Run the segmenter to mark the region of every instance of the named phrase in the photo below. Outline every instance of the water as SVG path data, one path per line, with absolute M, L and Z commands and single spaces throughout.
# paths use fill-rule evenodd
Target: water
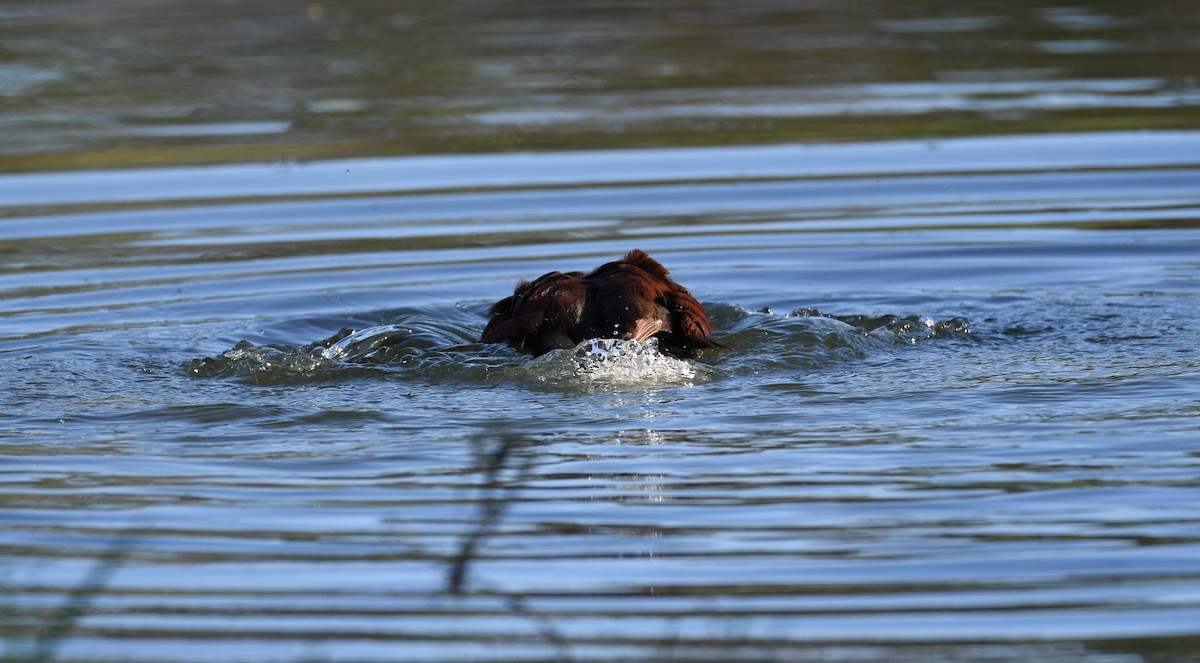
M 314 2 L 297 15 L 269 14 L 210 35 L 212 67 L 254 75 L 285 71 L 294 85 L 206 113 L 196 91 L 169 96 L 170 48 L 155 12 L 111 40 L 73 42 L 72 22 L 30 8 L 2 10 L 26 28 L 0 78 L 9 100 L 0 202 L 0 639 L 4 655 L 83 660 L 730 661 L 1193 661 L 1200 650 L 1200 339 L 1200 141 L 1191 82 L 1130 52 L 1196 48 L 1175 31 L 1194 15 L 1014 4 L 1003 12 L 894 16 L 868 2 L 846 16 L 812 3 L 799 47 L 828 56 L 815 64 L 837 84 L 782 85 L 799 70 L 778 62 L 780 8 L 765 3 L 709 21 L 682 3 L 629 34 L 605 31 L 611 14 L 483 12 L 461 30 L 492 35 L 451 63 L 474 71 L 503 66 L 511 85 L 485 96 L 419 58 L 409 79 L 420 100 L 382 89 L 367 101 L 351 94 L 358 73 L 337 84 L 288 61 L 298 26 L 319 26 L 321 63 L 352 52 L 323 22 L 334 17 L 380 47 L 412 21 L 362 2 L 346 15 Z M 591 269 L 636 247 L 650 252 L 707 306 L 725 349 L 678 361 L 639 344 L 590 343 L 535 359 L 478 342 L 488 307 L 521 280 L 554 269 Z M 355 143 L 383 122 L 398 99 L 417 108 L 444 150 Z M 648 47 L 625 57 L 662 63 L 655 85 L 583 56 L 630 40 Z M 691 85 L 719 63 L 698 46 L 715 33 L 740 57 L 752 95 L 715 73 L 708 89 Z M 320 130 L 296 120 L 289 94 L 326 87 L 325 111 L 346 119 Z M 945 68 L 966 49 L 964 68 L 1008 79 L 975 88 L 982 74 L 921 78 L 908 64 Z M 479 151 L 504 121 L 523 125 L 522 151 Z M 845 132 L 814 142 L 787 122 L 804 117 Z M 56 80 L 92 101 L 91 115 L 44 91 Z M 532 104 L 528 91 L 561 73 L 567 89 Z M 58 110 L 57 123 L 35 123 L 17 108 L 36 102 Z M 1032 30 L 1038 48 L 1006 60 L 1008 39 Z M 33 48 L 75 55 L 51 76 Z M 844 95 L 858 128 L 814 99 Z M 144 96 L 122 101 L 87 87 L 122 83 Z M 238 48 L 250 35 L 277 35 L 252 59 Z M 687 120 L 658 135 L 668 115 L 645 107 L 676 108 Z M 97 17 L 72 4 L 82 19 L 119 21 L 124 3 Z M 168 101 L 189 130 L 165 131 Z M 557 70 L 542 40 L 563 38 Z M 683 73 L 656 56 L 682 48 Z M 570 85 L 609 91 L 610 108 Z M 964 103 L 970 118 L 927 114 Z M 305 145 L 311 160 L 270 160 Z M 708 121 L 723 113 L 734 125 L 714 135 Z M 465 39 L 444 20 L 433 36 Z M 784 128 L 754 123 L 782 112 Z M 115 81 L 83 74 L 107 67 Z
M 634 2 L 527 0 L 517 5 L 464 0 L 214 3 L 126 0 L 51 0 L 0 6 L 0 96 L 0 166 L 3 170 L 409 154 L 891 139 L 1092 130 L 1195 129 L 1200 94 L 1195 63 L 1200 55 L 1200 7 L 1180 0 L 1145 6 L 1107 0 L 1076 2 L 961 0 L 952 6 L 929 0 L 898 3 L 885 0 L 745 0 L 735 3 L 694 0 Z
M 1014 660 L 1024 657 L 1107 660 L 1115 652 L 1149 653 L 1195 635 L 1200 589 L 1196 328 L 1200 133 L 984 138 L 929 143 L 612 152 L 461 158 L 445 168 L 468 182 L 404 177 L 420 164 L 401 160 L 9 176 L 4 296 L 6 584 L 26 619 L 59 604 L 113 541 L 129 550 L 61 653 L 72 658 L 404 658 L 794 658 Z M 726 349 L 684 362 L 633 348 L 603 362 L 587 347 L 532 360 L 503 347 L 478 345 L 486 307 L 524 276 L 594 266 L 636 246 L 650 250 L 707 304 Z M 478 541 L 456 595 L 446 590 L 466 541 Z M 1051 148 L 1079 161 L 1042 170 L 1032 164 Z M 911 154 L 894 173 L 869 157 L 890 150 Z M 328 175 L 360 172 L 352 184 Z M 264 192 L 247 199 L 246 181 Z

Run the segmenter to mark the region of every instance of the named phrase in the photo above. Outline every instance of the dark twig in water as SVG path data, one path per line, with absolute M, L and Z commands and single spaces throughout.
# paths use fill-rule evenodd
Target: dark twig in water
M 530 608 L 526 603 L 526 597 L 520 594 L 512 593 L 503 593 L 509 610 L 516 614 L 530 619 L 536 623 L 539 635 L 554 647 L 557 652 L 557 660 L 563 663 L 571 663 L 574 659 L 570 643 L 559 631 L 551 618 L 547 615 Z
M 102 593 L 114 574 L 121 568 L 134 547 L 133 542 L 123 534 L 113 541 L 92 564 L 83 580 L 70 592 L 64 604 L 51 615 L 34 642 L 28 661 L 49 661 L 54 659 L 58 648 L 74 629 L 81 617 L 86 613 L 95 597 Z
M 451 565 L 447 581 L 447 593 L 461 595 L 467 572 L 480 544 L 491 532 L 500 519 L 510 500 L 515 494 L 519 480 L 504 486 L 500 478 L 506 463 L 517 441 L 516 436 L 505 436 L 499 446 L 488 456 L 482 485 L 481 512 L 474 529 L 464 536 L 456 556 Z
M 515 497 L 532 464 L 528 458 L 514 471 L 514 475 L 508 482 L 503 479 L 505 468 L 521 441 L 517 435 L 506 435 L 496 449 L 487 455 L 482 485 L 481 510 L 474 528 L 464 536 L 447 576 L 447 594 L 462 595 L 471 563 L 475 560 L 478 550 L 492 532 Z M 574 660 L 569 642 L 559 631 L 550 617 L 528 606 L 525 595 L 491 588 L 482 588 L 487 592 L 503 598 L 509 610 L 513 613 L 530 619 L 536 623 L 539 635 L 557 650 L 557 660 L 568 663 Z

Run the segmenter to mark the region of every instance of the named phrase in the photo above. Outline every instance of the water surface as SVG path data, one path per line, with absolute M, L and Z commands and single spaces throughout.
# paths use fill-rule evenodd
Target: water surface
M 0 8 L 0 562 L 0 656 L 81 661 L 407 660 L 412 661 L 1194 661 L 1200 648 L 1200 306 L 1200 137 L 1194 76 L 1196 9 L 1190 5 L 996 3 L 573 3 L 209 3 L 58 0 Z M 521 280 L 552 270 L 591 269 L 636 247 L 652 253 L 707 306 L 725 349 L 678 361 L 637 346 L 586 346 L 536 359 L 477 342 L 487 308 Z
M 1147 657 L 1194 644 L 1200 590 L 1196 328 L 1200 133 L 1184 132 L 954 140 L 932 142 L 365 160 L 301 164 L 7 176 L 3 287 L 5 583 L 22 621 L 47 614 L 114 544 L 124 555 L 60 652 L 65 658 L 182 659 L 571 659 L 1108 660 L 1118 653 Z M 686 362 L 639 353 L 601 365 L 565 350 L 537 360 L 477 342 L 486 307 L 519 280 L 552 269 L 591 268 L 636 246 L 652 252 L 708 306 L 726 349 Z
M 1144 4 L 1099 0 L 1067 4 L 1035 0 L 895 3 L 884 0 L 745 0 L 736 3 L 690 0 L 615 3 L 607 1 L 494 3 L 475 0 L 315 2 L 198 3 L 188 0 L 106 0 L 50 0 L 0 7 L 0 96 L 0 169 L 14 170 L 380 155 L 825 141 L 851 141 L 1091 130 L 1197 128 L 1200 5 L 1181 1 Z

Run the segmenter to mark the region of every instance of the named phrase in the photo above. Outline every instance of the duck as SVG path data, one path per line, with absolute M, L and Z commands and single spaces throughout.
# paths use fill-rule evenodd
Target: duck
M 505 343 L 516 350 L 539 356 L 556 349 L 570 349 L 589 339 L 657 340 L 660 352 L 677 357 L 697 357 L 703 349 L 725 347 L 709 337 L 714 330 L 704 307 L 688 290 L 670 278 L 668 270 L 642 250 L 634 249 L 618 260 L 604 264 L 589 273 L 552 271 L 531 281 L 519 281 L 511 296 L 505 297 L 490 307 L 486 326 L 481 337 L 482 344 Z

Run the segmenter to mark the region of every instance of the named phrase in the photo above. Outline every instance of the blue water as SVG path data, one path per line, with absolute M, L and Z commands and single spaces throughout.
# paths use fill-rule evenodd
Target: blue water
M 1200 135 L 1197 3 L 854 1 L 469 2 L 234 2 L 57 0 L 0 6 L 0 660 L 8 661 L 655 661 L 1181 663 L 1200 653 Z M 547 270 L 588 270 L 637 248 L 649 252 L 706 305 L 724 348 L 679 361 L 637 344 L 591 343 L 536 359 L 478 341 L 489 305 Z
M 10 614 L 9 652 L 28 651 L 42 623 L 98 570 L 100 588 L 55 654 L 65 659 L 192 660 L 1189 660 L 1200 631 L 1200 389 L 1196 316 L 1200 287 L 1200 132 L 1097 133 L 926 141 L 340 160 L 304 163 L 17 174 L 2 177 L 4 266 L 0 272 L 3 560 L 0 573 Z M 487 307 L 521 280 L 551 269 L 588 269 L 638 246 L 657 258 L 708 307 L 724 349 L 682 362 L 636 348 L 560 351 L 536 360 L 477 341 Z

